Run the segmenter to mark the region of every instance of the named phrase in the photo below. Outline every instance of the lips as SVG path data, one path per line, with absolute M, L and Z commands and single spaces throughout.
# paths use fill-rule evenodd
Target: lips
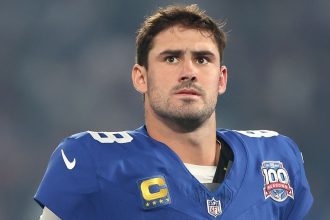
M 180 95 L 191 95 L 200 96 L 201 94 L 197 91 L 193 89 L 182 89 L 176 92 L 175 93 L 175 94 Z

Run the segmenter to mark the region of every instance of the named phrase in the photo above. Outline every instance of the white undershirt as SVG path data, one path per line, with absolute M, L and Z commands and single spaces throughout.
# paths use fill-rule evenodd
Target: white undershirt
M 191 164 L 185 163 L 184 164 L 190 173 L 201 183 L 212 183 L 216 170 L 216 166 L 204 166 Z M 53 212 L 46 207 L 44 207 L 42 215 L 40 216 L 40 220 L 60 220 Z
M 212 183 L 216 170 L 217 167 L 215 166 L 204 166 L 191 164 L 185 163 L 184 164 L 190 173 L 201 183 Z
M 45 206 L 43 210 L 43 211 L 42 215 L 41 215 L 39 220 L 60 220 L 60 218 L 55 215 L 57 214 L 55 214 Z

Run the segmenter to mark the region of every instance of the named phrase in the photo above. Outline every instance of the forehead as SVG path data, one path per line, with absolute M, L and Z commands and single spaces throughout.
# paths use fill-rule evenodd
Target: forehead
M 162 31 L 156 35 L 153 41 L 152 46 L 150 53 L 156 53 L 165 50 L 169 49 L 178 50 L 192 50 L 196 51 L 201 50 L 208 50 L 214 53 L 215 55 L 220 56 L 216 42 L 213 35 L 209 32 L 177 25 L 166 29 Z

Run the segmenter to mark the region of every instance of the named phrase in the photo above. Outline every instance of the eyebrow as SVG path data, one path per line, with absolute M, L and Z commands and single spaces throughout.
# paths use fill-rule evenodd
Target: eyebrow
M 182 50 L 165 50 L 163 51 L 159 54 L 159 57 L 166 56 L 181 56 L 186 52 Z M 198 51 L 191 51 L 192 55 L 195 57 L 202 56 L 206 56 L 215 57 L 215 54 L 212 52 L 208 50 L 202 50 Z
M 185 52 L 181 50 L 165 50 L 163 51 L 158 55 L 159 57 L 166 56 L 180 56 Z

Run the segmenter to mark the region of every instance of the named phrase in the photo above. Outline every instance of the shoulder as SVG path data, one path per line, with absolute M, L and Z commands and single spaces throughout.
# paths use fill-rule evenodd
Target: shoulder
M 239 130 L 219 129 L 218 131 L 221 135 L 226 137 L 230 140 L 237 139 L 235 140 L 239 140 L 234 143 L 239 143 L 246 151 L 249 155 L 253 157 L 281 159 L 286 159 L 296 161 L 296 163 L 302 163 L 302 158 L 301 153 L 298 147 L 294 141 L 290 138 L 276 131 L 268 130 Z
M 217 132 L 223 135 L 228 136 L 234 136 L 242 141 L 246 143 L 253 142 L 260 142 L 266 144 L 272 144 L 270 143 L 277 144 L 282 143 L 282 144 L 291 146 L 291 147 L 295 148 L 297 147 L 294 141 L 290 138 L 276 131 L 270 130 L 238 130 L 222 129 L 218 129 Z
M 58 147 L 63 148 L 67 148 L 71 147 L 76 148 L 84 148 L 88 151 L 88 148 L 93 148 L 94 151 L 98 145 L 109 144 L 122 144 L 129 143 L 133 140 L 134 132 L 132 131 L 92 131 L 88 130 L 90 131 L 86 131 L 74 134 L 67 137 L 60 143 Z
M 226 134 L 230 133 L 240 137 L 241 138 L 245 139 L 249 139 L 253 140 L 255 138 L 265 138 L 278 137 L 282 138 L 287 136 L 282 135 L 276 131 L 270 130 L 235 130 L 219 128 L 217 130 L 218 133 Z
M 92 160 L 97 160 L 98 162 L 99 158 L 103 158 L 105 154 L 108 156 L 108 159 L 116 159 L 128 150 L 133 151 L 139 149 L 136 149 L 150 140 L 149 136 L 146 135 L 138 130 L 112 131 L 91 131 L 89 130 L 66 137 L 57 147 L 53 154 L 57 154 L 61 157 L 61 151 L 65 151 L 66 154 L 71 154 L 83 158 L 88 157 Z
M 120 152 L 120 148 L 118 145 L 122 146 L 129 143 L 133 140 L 133 136 L 129 134 L 131 131 L 120 131 L 112 132 L 104 131 L 100 132 L 96 131 L 86 131 L 78 133 L 69 136 L 63 139 L 53 152 L 51 156 L 49 166 L 67 166 L 62 168 L 66 168 L 75 167 L 73 161 L 77 163 L 76 169 L 83 166 L 95 167 L 97 163 L 98 159 L 102 154 L 106 153 L 110 155 L 121 155 L 116 151 Z

